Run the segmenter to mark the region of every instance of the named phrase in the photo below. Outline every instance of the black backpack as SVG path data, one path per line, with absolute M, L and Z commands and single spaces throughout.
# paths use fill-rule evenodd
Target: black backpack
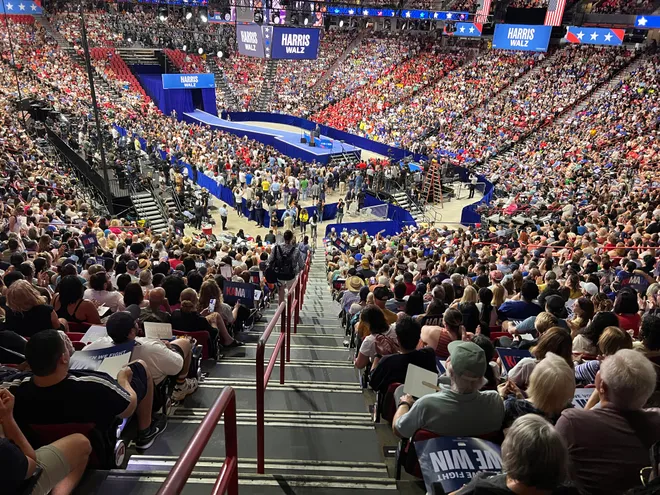
M 296 248 L 294 248 L 286 255 L 284 255 L 281 246 L 277 245 L 275 248 L 275 254 L 273 262 L 269 267 L 266 274 L 268 282 L 274 283 L 277 280 L 291 280 L 295 278 L 295 273 L 292 262 L 294 252 Z

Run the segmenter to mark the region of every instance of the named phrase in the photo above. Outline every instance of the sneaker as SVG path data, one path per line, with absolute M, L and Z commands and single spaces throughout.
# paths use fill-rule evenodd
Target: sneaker
M 156 415 L 152 421 L 152 423 L 147 431 L 139 433 L 135 443 L 138 450 L 145 450 L 152 446 L 157 436 L 164 432 L 167 426 L 167 417 L 164 415 Z
M 172 394 L 172 399 L 178 402 L 183 401 L 187 395 L 194 393 L 198 387 L 198 380 L 195 378 L 186 378 L 183 383 L 177 383 L 174 390 Z

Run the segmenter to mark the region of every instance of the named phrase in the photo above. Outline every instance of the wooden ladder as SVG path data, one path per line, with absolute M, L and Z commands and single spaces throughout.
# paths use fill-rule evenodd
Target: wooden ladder
M 421 199 L 422 198 L 425 206 L 427 203 L 439 202 L 442 208 L 443 206 L 442 181 L 441 171 L 439 163 L 435 160 L 432 160 L 430 167 L 423 182 Z

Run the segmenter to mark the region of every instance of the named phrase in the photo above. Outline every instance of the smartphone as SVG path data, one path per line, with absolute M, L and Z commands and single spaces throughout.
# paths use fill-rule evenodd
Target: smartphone
M 216 299 L 211 299 L 209 303 L 209 308 L 208 306 L 209 312 L 209 313 L 213 313 L 215 309 L 216 301 Z

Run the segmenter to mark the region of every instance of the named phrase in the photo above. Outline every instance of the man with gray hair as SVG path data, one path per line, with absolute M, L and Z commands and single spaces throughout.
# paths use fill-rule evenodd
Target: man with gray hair
M 480 391 L 486 382 L 484 375 L 488 365 L 484 351 L 476 343 L 465 341 L 453 341 L 448 346 L 450 356 L 446 363 L 446 368 L 451 384 L 449 388 L 442 388 L 439 392 L 424 396 L 415 402 L 413 397 L 407 394 L 402 396 L 392 423 L 394 433 L 401 438 L 411 438 L 418 429 L 425 429 L 444 436 L 476 436 L 501 430 L 504 417 L 504 408 L 503 403 L 497 391 Z
M 641 409 L 656 388 L 656 374 L 653 364 L 639 352 L 627 349 L 623 349 L 603 360 L 596 378 L 596 391 L 600 397 L 600 408 L 585 410 L 577 408 L 565 409 L 556 425 L 568 448 L 573 471 L 572 478 L 582 493 L 597 494 L 618 494 L 640 484 L 639 471 L 649 464 L 649 448 L 660 439 L 660 409 Z

